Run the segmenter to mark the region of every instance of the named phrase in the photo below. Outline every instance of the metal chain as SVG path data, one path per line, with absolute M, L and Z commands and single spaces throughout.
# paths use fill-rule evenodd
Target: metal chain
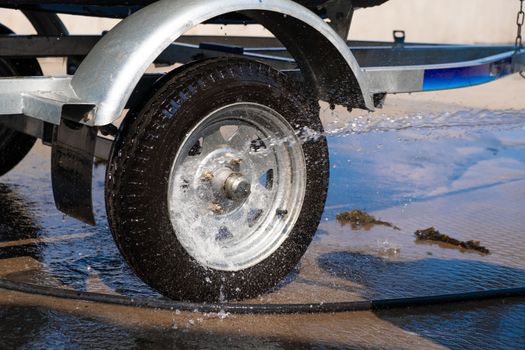
M 522 35 L 522 28 L 524 24 L 525 19 L 524 4 L 525 0 L 520 0 L 520 8 L 517 14 L 516 25 L 517 23 L 517 34 L 515 42 L 516 53 L 520 52 L 523 48 Z M 525 71 L 521 71 L 519 74 L 525 79 Z
M 525 19 L 524 4 L 525 0 L 520 0 L 520 9 L 517 14 L 517 18 L 516 22 L 517 26 L 517 35 L 515 41 L 516 51 L 520 51 L 523 47 L 522 38 L 522 28 L 524 24 Z

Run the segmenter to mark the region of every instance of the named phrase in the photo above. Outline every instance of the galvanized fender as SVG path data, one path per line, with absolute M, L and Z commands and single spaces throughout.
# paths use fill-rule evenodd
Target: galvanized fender
M 119 117 L 135 87 L 151 63 L 176 39 L 195 26 L 217 16 L 232 12 L 241 12 L 265 26 L 285 45 L 297 62 L 307 83 L 317 91 L 320 98 L 325 99 L 332 103 L 373 110 L 372 96 L 369 92 L 368 84 L 358 64 L 342 38 L 338 36 L 330 26 L 308 9 L 290 0 L 162 0 L 148 6 L 125 19 L 101 39 L 79 67 L 71 83 L 76 94 L 81 100 L 97 105 L 88 124 L 97 126 L 109 124 Z

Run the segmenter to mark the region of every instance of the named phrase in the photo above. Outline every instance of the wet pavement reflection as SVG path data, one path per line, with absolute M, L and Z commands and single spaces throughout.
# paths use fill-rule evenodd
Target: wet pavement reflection
M 445 120 L 435 116 L 391 121 L 366 129 L 354 127 L 364 119 L 350 120 L 345 127 L 329 133 L 332 169 L 329 197 L 322 223 L 311 247 L 299 266 L 274 291 L 250 302 L 326 302 L 418 296 L 525 286 L 525 201 L 525 115 L 521 113 L 474 113 L 470 111 Z M 523 348 L 525 343 L 525 300 L 520 299 L 413 309 L 328 315 L 252 316 L 218 315 L 137 309 L 50 298 L 0 291 L 0 348 L 218 348 L 423 348 Z M 119 254 L 106 224 L 103 197 L 104 166 L 95 167 L 94 188 L 97 227 L 89 227 L 64 216 L 54 208 L 49 177 L 49 150 L 39 145 L 14 171 L 0 179 L 0 277 L 64 288 L 130 296 L 162 298 L 136 278 Z M 488 256 L 442 245 L 415 243 L 414 231 L 432 226 L 461 240 L 478 240 L 492 252 Z M 374 226 L 359 231 L 335 220 L 337 213 L 353 209 L 364 210 L 398 227 L 399 231 L 386 226 Z M 452 123 L 456 117 L 462 123 Z
M 177 331 L 146 327 L 128 327 L 99 320 L 95 318 L 78 316 L 63 312 L 52 311 L 40 308 L 23 306 L 9 306 L 0 308 L 0 331 L 2 335 L 1 345 L 5 349 L 27 348 L 46 349 L 60 348 L 75 349 L 81 348 L 98 349 L 119 349 L 142 348 L 164 349 L 169 348 L 219 348 L 244 349 L 248 346 L 259 348 L 296 349 L 311 349 L 314 344 L 301 342 L 300 340 L 290 340 L 271 337 L 245 335 L 239 334 L 233 329 L 231 333 L 207 332 L 203 330 Z M 22 314 L 24 323 L 20 321 Z

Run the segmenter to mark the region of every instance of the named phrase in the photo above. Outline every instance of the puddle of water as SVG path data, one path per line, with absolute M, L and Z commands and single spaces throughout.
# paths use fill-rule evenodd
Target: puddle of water
M 460 307 L 453 305 L 426 308 L 422 310 L 384 311 L 377 313 L 380 318 L 390 322 L 408 332 L 422 335 L 448 348 L 455 349 L 521 349 L 525 343 L 525 302 L 508 301 L 470 304 L 470 308 Z
M 262 348 L 267 349 L 309 349 L 316 345 L 298 340 L 290 340 L 269 336 L 242 335 L 233 330 L 226 332 L 211 332 L 201 329 L 190 330 L 183 327 L 184 323 L 180 323 L 181 329 L 168 329 L 144 328 L 115 324 L 92 317 L 73 315 L 66 312 L 42 310 L 38 308 L 23 306 L 0 307 L 0 345 L 5 349 L 46 349 L 53 348 L 82 349 L 120 349 L 145 348 L 149 349 L 184 348 L 215 349 L 221 348 L 228 349 Z
M 518 124 L 515 119 L 511 125 L 497 124 L 490 126 L 449 126 L 445 129 L 437 128 L 418 128 L 403 130 L 375 131 L 351 135 L 351 137 L 329 137 L 332 169 L 327 214 L 333 217 L 333 208 L 343 209 L 360 208 L 371 211 L 452 194 L 518 180 L 525 178 L 525 141 L 523 137 L 525 133 L 525 113 Z

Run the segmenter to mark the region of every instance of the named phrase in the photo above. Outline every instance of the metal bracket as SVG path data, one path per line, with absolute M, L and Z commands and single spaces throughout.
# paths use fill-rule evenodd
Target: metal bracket
M 406 39 L 405 31 L 403 30 L 394 30 L 393 33 L 394 43 L 397 45 L 404 45 L 405 43 L 405 37 Z
M 61 211 L 66 214 L 82 221 L 90 225 L 96 225 L 93 213 L 92 198 L 92 185 L 93 161 L 97 137 L 97 128 L 90 127 L 66 120 L 63 120 L 61 124 L 57 127 L 53 137 L 51 161 L 51 167 L 53 191 L 56 207 Z

